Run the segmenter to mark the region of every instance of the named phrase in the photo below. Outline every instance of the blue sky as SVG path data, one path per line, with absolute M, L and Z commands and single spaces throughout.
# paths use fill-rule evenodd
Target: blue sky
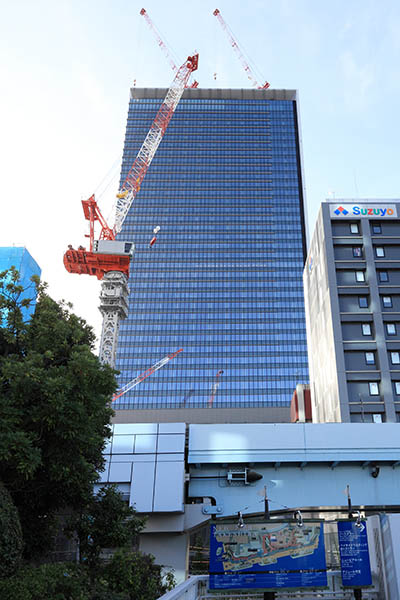
M 2 0 L 0 31 L 0 130 L 2 245 L 25 245 L 41 266 L 53 296 L 73 301 L 76 311 L 99 331 L 101 320 L 97 310 L 99 285 L 96 279 L 69 275 L 62 266 L 62 255 L 68 243 L 76 245 L 84 242 L 85 226 L 80 200 L 106 187 L 98 202 L 112 222 L 111 210 L 118 177 L 128 105 L 129 89 L 135 79 L 138 87 L 167 87 L 174 76 L 139 11 L 144 6 L 174 51 L 179 64 L 196 49 L 201 56 L 197 78 L 202 87 L 249 87 L 249 82 L 215 17 L 211 14 L 217 6 L 261 75 L 274 88 L 299 89 L 305 179 L 310 232 L 313 228 L 320 201 L 326 198 L 399 198 L 400 3 L 396 0 L 299 0 L 201 1 L 194 3 L 180 1 L 94 0 L 16 0 L 12 3 Z

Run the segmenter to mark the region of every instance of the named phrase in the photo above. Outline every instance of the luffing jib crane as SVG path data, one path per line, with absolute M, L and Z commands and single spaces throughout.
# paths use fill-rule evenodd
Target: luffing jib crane
M 215 376 L 215 380 L 212 386 L 211 393 L 209 399 L 209 406 L 211 407 L 213 404 L 220 382 L 220 377 L 224 372 L 223 370 L 219 370 Z
M 142 15 L 153 34 L 156 40 L 158 45 L 165 55 L 172 70 L 176 72 L 178 69 L 173 58 L 172 57 L 167 45 L 163 40 L 160 33 L 146 10 L 143 7 L 140 11 L 140 15 Z M 191 88 L 198 88 L 198 82 L 194 81 L 191 86 Z
M 103 323 L 100 347 L 100 360 L 114 367 L 120 319 L 126 318 L 128 311 L 128 291 L 127 282 L 129 275 L 129 265 L 134 249 L 133 242 L 116 240 L 116 237 L 120 232 L 126 216 L 139 190 L 148 169 L 192 73 L 198 66 L 198 53 L 187 58 L 177 72 L 173 81 L 127 176 L 117 195 L 115 225 L 110 227 L 102 215 L 94 196 L 82 201 L 84 216 L 89 222 L 89 250 L 82 246 L 75 249 L 70 245 L 64 256 L 64 267 L 71 273 L 92 275 L 103 281 L 100 297 L 100 310 L 103 315 Z M 98 221 L 101 227 L 99 238 L 95 241 L 95 225 Z
M 271 85 L 267 82 L 261 85 L 259 84 L 250 67 L 232 32 L 227 24 L 223 18 L 218 8 L 213 11 L 213 15 L 216 16 L 221 26 L 226 33 L 229 40 L 230 44 L 237 55 L 246 73 L 248 78 L 257 89 L 268 89 Z
M 161 368 L 181 352 L 184 350 L 181 348 L 175 352 L 166 356 L 144 372 L 135 378 L 130 381 L 116 392 L 112 399 L 113 402 L 129 391 L 145 379 L 156 371 Z

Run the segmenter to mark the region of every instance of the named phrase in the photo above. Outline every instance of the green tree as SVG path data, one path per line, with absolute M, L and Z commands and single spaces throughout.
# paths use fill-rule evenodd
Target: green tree
M 145 519 L 137 516 L 135 510 L 125 502 L 115 486 L 101 487 L 96 495 L 92 495 L 82 507 L 80 514 L 73 518 L 69 527 L 70 534 L 76 533 L 79 541 L 79 548 L 80 560 L 85 562 L 88 566 L 90 571 L 96 573 L 102 567 L 101 552 L 105 548 L 131 547 L 135 538 L 144 527 Z
M 123 549 L 115 553 L 109 564 L 106 565 L 104 571 L 104 577 L 107 581 L 109 589 L 114 592 L 118 593 L 128 600 L 155 600 L 174 587 L 175 581 L 172 573 L 168 571 L 165 575 L 161 566 L 155 564 L 153 556 L 136 552 L 130 552 Z
M 10 495 L 4 486 L 0 481 L 0 578 L 11 575 L 16 571 L 19 566 L 22 555 L 23 546 L 22 531 L 17 510 L 12 500 Z
M 86 322 L 71 312 L 71 306 L 62 301 L 57 303 L 48 296 L 45 286 L 36 281 L 38 295 L 35 313 L 29 322 L 23 322 L 21 307 L 29 302 L 23 298 L 23 290 L 19 283 L 18 273 L 14 269 L 0 274 L 0 451 L 0 478 L 10 493 L 19 513 L 27 558 L 37 557 L 50 548 L 53 530 L 58 512 L 66 508 L 79 511 L 92 495 L 92 487 L 103 464 L 102 450 L 110 431 L 109 424 L 112 413 L 109 403 L 116 386 L 113 369 L 101 364 L 94 352 L 95 335 Z

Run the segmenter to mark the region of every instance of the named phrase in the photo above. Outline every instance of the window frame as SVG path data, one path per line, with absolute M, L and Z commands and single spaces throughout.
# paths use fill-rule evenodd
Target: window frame
M 362 246 L 353 246 L 352 249 L 352 254 L 354 258 L 358 258 L 362 259 L 363 257 L 363 250 Z M 359 251 L 359 255 L 358 253 Z
M 392 308 L 393 306 L 392 297 L 390 296 L 382 296 L 382 303 L 384 308 Z M 389 300 L 387 301 L 389 302 L 385 302 L 385 299 Z
M 368 296 L 358 296 L 358 302 L 359 308 L 368 308 L 369 306 L 369 301 Z M 362 303 L 365 299 L 365 306 L 362 305 Z
M 395 395 L 396 395 L 400 396 L 400 381 L 396 381 L 394 382 L 395 386 Z
M 394 336 L 392 335 L 397 335 L 397 328 L 395 323 L 389 323 L 387 322 L 385 323 L 386 327 L 386 331 L 387 335 Z M 394 330 L 394 332 L 390 332 L 389 330 L 389 326 L 393 326 Z
M 378 271 L 379 281 L 381 283 L 385 283 L 389 282 L 389 278 L 388 271 L 384 270 L 380 270 Z M 386 279 L 382 279 L 382 274 L 385 274 Z
M 372 381 L 374 382 L 368 382 L 369 391 L 369 395 L 372 396 L 378 396 L 380 395 L 379 388 L 379 383 L 376 381 Z M 373 391 L 375 388 L 376 387 L 377 392 Z
M 349 223 L 350 233 L 354 235 L 359 234 L 359 224 L 357 223 Z M 354 231 L 352 230 L 353 226 L 356 230 Z
M 376 258 L 384 258 L 385 256 L 385 250 L 384 246 L 375 246 L 375 254 Z M 380 251 L 381 253 L 381 254 L 379 253 Z
M 375 357 L 375 353 L 372 351 L 367 351 L 363 354 L 365 354 L 365 361 L 367 365 L 374 365 L 376 364 Z M 370 360 L 369 361 L 368 356 L 372 357 L 372 360 Z
M 363 323 L 361 324 L 362 334 L 364 336 L 368 336 L 372 335 L 372 331 L 371 324 L 369 323 Z M 365 333 L 364 331 L 364 327 L 368 327 L 369 331 L 369 333 Z
M 357 271 L 355 271 L 355 279 L 357 283 L 365 283 L 365 271 L 359 270 Z M 360 273 L 362 277 L 362 279 L 359 279 L 358 276 Z
M 400 351 L 390 351 L 391 363 L 393 365 L 400 365 Z M 394 355 L 396 359 L 396 360 L 393 359 Z
M 382 227 L 381 223 L 372 223 L 371 226 L 372 231 L 373 235 L 378 235 L 382 233 Z

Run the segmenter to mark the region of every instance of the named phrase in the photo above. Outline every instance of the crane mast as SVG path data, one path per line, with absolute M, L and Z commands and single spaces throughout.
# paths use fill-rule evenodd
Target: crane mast
M 258 82 L 250 67 L 233 34 L 229 27 L 223 18 L 219 9 L 215 9 L 212 15 L 216 16 L 223 30 L 224 30 L 233 49 L 237 55 L 246 73 L 248 78 L 257 89 L 268 89 L 271 85 L 267 82 L 261 85 Z
M 177 72 L 173 81 L 127 176 L 117 195 L 116 214 L 114 227 L 109 226 L 101 213 L 94 196 L 82 201 L 84 216 L 89 222 L 89 250 L 82 246 L 75 250 L 70 244 L 63 258 L 65 269 L 71 273 L 92 275 L 102 281 L 99 309 L 103 316 L 103 321 L 99 354 L 100 361 L 113 367 L 115 363 L 120 321 L 127 317 L 129 296 L 128 283 L 130 261 L 134 251 L 133 242 L 115 240 L 121 229 L 125 218 L 139 190 L 147 171 L 192 73 L 198 66 L 198 53 L 187 59 Z M 96 221 L 100 223 L 101 229 L 99 239 L 95 240 L 94 233 Z

